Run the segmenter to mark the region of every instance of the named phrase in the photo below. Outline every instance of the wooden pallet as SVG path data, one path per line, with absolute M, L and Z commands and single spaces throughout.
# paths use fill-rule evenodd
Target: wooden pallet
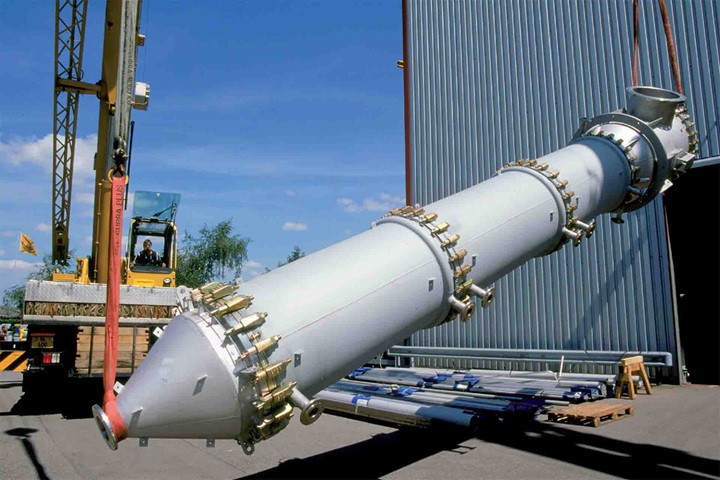
M 634 415 L 634 405 L 630 403 L 624 403 L 600 401 L 596 402 L 573 405 L 548 412 L 548 420 L 553 422 L 562 423 L 572 423 L 596 427 L 600 426 L 602 422 L 613 421 L 617 420 L 622 417 Z

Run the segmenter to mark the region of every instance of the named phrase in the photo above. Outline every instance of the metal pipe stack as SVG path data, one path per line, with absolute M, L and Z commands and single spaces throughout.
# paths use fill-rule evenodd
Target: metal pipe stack
M 193 305 L 173 319 L 116 400 L 129 437 L 139 438 L 144 446 L 150 437 L 173 438 L 237 439 L 247 454 L 254 452 L 254 445 L 282 431 L 297 407 L 302 424 L 315 422 L 323 410 L 319 400 L 310 398 L 377 354 L 418 330 L 469 317 L 477 305 L 488 307 L 494 297 L 493 282 L 531 258 L 548 254 L 568 243 L 576 245 L 593 234 L 595 216 L 615 211 L 619 222 L 624 213 L 642 207 L 692 164 L 695 132 L 684 107 L 684 96 L 674 92 L 648 87 L 629 87 L 627 109 L 583 121 L 569 146 L 538 159 L 524 159 L 507 164 L 494 177 L 471 188 L 424 207 L 409 206 L 390 212 L 368 231 L 244 283 L 236 291 L 214 283 L 192 292 Z M 107 445 L 116 449 L 119 440 L 101 407 L 93 411 Z

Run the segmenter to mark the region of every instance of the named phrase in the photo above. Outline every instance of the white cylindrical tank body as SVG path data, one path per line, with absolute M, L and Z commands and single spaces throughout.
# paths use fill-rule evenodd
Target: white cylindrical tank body
M 594 231 L 593 217 L 604 213 L 629 211 L 648 202 L 670 178 L 687 168 L 692 159 L 692 131 L 688 125 L 681 94 L 647 87 L 629 88 L 629 97 L 642 96 L 639 108 L 659 109 L 664 115 L 654 122 L 642 119 L 646 111 L 615 112 L 584 123 L 569 146 L 538 159 L 512 162 L 490 180 L 422 208 L 408 207 L 391 212 L 368 231 L 241 284 L 233 294 L 228 286 L 212 285 L 194 292 L 195 305 L 174 319 L 117 398 L 117 407 L 130 437 L 208 438 L 235 438 L 251 453 L 254 443 L 278 433 L 287 423 L 294 406 L 300 409 L 302 423 L 311 423 L 321 414 L 322 406 L 307 399 L 373 357 L 416 331 L 461 317 L 466 318 L 478 302 L 485 306 L 492 301 L 491 283 L 535 256 L 547 255 L 567 242 L 577 244 Z M 116 448 L 118 439 L 101 409 L 96 409 L 96 419 L 110 446 Z

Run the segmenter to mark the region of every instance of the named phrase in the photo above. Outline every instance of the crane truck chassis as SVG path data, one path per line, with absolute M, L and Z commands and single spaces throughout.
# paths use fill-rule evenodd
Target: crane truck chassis
M 72 379 L 101 378 L 103 362 L 106 284 L 84 284 L 68 282 L 30 280 L 26 288 L 24 316 L 23 320 L 28 326 L 27 350 L 28 356 L 28 367 L 23 373 L 23 391 L 30 394 L 59 386 Z M 184 287 L 144 287 L 122 284 L 120 298 L 120 335 L 121 349 L 118 359 L 118 380 L 127 379 L 136 369 L 161 331 L 189 298 L 188 290 Z

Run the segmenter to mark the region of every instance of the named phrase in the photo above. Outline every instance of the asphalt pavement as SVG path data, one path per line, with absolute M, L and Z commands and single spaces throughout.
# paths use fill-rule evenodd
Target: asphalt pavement
M 549 423 L 542 417 L 528 426 L 489 426 L 473 436 L 466 432 L 430 432 L 390 428 L 326 414 L 312 426 L 303 426 L 296 418 L 287 429 L 268 441 L 258 444 L 254 455 L 246 456 L 234 441 L 217 441 L 215 448 L 206 448 L 204 441 L 150 439 L 148 447 L 140 447 L 135 438 L 122 442 L 117 452 L 110 451 L 102 440 L 93 418 L 77 418 L 77 412 L 71 413 L 51 394 L 30 404 L 22 396 L 19 373 L 1 372 L 0 377 L 0 474 L 1 479 L 201 479 L 278 478 L 500 479 L 663 478 L 703 478 L 720 479 L 720 388 L 701 386 L 662 386 L 654 389 L 652 396 L 640 395 L 635 402 L 636 415 L 597 428 Z

